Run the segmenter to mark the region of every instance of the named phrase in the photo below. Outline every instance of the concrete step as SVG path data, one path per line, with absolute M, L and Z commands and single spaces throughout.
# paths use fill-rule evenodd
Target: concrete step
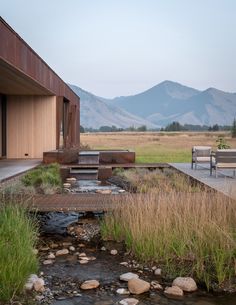
M 82 169 L 78 167 L 73 167 L 71 168 L 70 169 L 70 174 L 74 176 L 79 180 L 97 180 L 98 178 L 98 168 L 82 168 Z
M 88 165 L 95 164 L 99 164 L 99 152 L 97 151 L 82 151 L 79 153 L 78 160 L 78 164 L 90 164 Z

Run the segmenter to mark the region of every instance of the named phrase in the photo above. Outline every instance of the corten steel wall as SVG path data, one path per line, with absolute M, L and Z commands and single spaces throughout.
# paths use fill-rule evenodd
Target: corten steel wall
M 67 133 L 65 143 L 64 142 L 66 148 L 79 146 L 80 136 L 80 99 L 69 87 L 42 59 L 8 24 L 0 17 L 0 59 L 13 67 L 24 75 L 31 78 L 34 81 L 40 86 L 50 91 L 52 95 L 56 95 L 58 103 L 57 104 L 57 140 L 56 138 L 57 148 L 59 148 L 59 127 L 62 117 L 62 113 L 61 109 L 62 105 L 61 101 L 64 97 L 69 103 L 68 120 Z

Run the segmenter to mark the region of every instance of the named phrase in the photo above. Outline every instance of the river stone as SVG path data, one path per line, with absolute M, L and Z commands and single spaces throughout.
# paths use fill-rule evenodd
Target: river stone
M 80 287 L 80 288 L 84 290 L 95 289 L 98 287 L 99 287 L 100 283 L 96 280 L 88 280 L 84 282 L 83 282 Z
M 116 290 L 116 293 L 121 295 L 130 294 L 130 293 L 127 289 L 123 288 L 120 288 Z
M 96 193 L 103 194 L 104 195 L 113 193 L 112 192 L 112 190 L 108 189 L 103 189 L 105 190 L 100 189 L 102 190 L 96 190 Z
M 120 276 L 120 280 L 122 281 L 126 281 L 128 282 L 130 280 L 136 278 L 134 279 L 138 279 L 139 277 L 138 275 L 131 272 L 127 272 L 129 273 L 125 273 L 121 275 Z
M 152 281 L 151 284 L 152 288 L 155 289 L 159 290 L 163 290 L 162 284 L 161 286 L 157 281 Z
M 25 285 L 24 286 L 25 290 L 32 290 L 35 282 L 38 278 L 39 277 L 35 274 L 31 274 L 28 279 Z
M 56 256 L 59 256 L 69 254 L 69 253 L 68 249 L 61 249 L 63 250 L 59 250 L 56 252 Z
M 53 264 L 53 260 L 52 259 L 48 259 L 43 261 L 43 265 L 49 265 Z
M 55 259 L 55 256 L 51 251 L 47 257 L 48 260 Z
M 118 253 L 119 252 L 115 249 L 112 249 L 110 252 L 111 255 L 117 255 Z
M 139 300 L 138 300 L 134 298 L 127 298 L 122 300 L 118 303 L 121 305 L 135 305 L 139 303 Z
M 87 264 L 88 262 L 88 260 L 81 259 L 80 261 L 79 259 L 79 263 L 82 264 Z
M 160 268 L 156 268 L 154 271 L 154 274 L 158 276 L 162 276 L 161 275 L 162 270 Z
M 172 286 L 177 286 L 183 290 L 184 291 L 188 292 L 192 292 L 197 290 L 197 287 L 196 283 L 193 278 L 189 277 L 178 277 L 173 281 Z
M 43 292 L 45 289 L 44 284 L 45 286 L 45 283 L 43 279 L 42 278 L 38 278 L 34 283 L 34 287 L 33 285 L 35 291 L 38 292 Z
M 75 251 L 75 247 L 74 246 L 70 246 L 69 249 L 71 251 Z
M 165 294 L 175 296 L 183 296 L 183 290 L 177 286 L 173 286 L 171 287 L 167 287 L 164 292 Z
M 138 278 L 134 278 L 128 281 L 128 287 L 129 291 L 133 294 L 141 294 L 145 292 L 149 291 L 150 287 L 150 283 L 147 282 Z

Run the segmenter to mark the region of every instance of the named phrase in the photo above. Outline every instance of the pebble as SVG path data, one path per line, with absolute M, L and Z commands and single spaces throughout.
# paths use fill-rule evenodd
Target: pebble
M 71 183 L 64 183 L 63 186 L 65 188 L 70 188 L 71 187 Z
M 105 190 L 100 189 L 102 190 L 96 190 L 96 193 L 103 194 L 107 195 L 105 194 L 111 194 L 112 192 L 112 190 L 108 189 L 103 189 Z
M 39 249 L 34 249 L 32 250 L 33 254 L 37 255 L 39 251 L 37 250 Z
M 106 251 L 106 249 L 103 245 L 103 247 L 101 247 L 101 251 Z
M 48 265 L 53 264 L 54 261 L 52 259 L 48 259 L 43 261 L 43 265 Z
M 60 246 L 58 244 L 54 243 L 53 242 L 50 246 L 50 248 L 55 249 L 53 248 L 58 248 Z
M 137 305 L 139 302 L 140 301 L 134 298 L 127 298 L 122 300 L 118 303 L 121 305 Z
M 116 290 L 116 293 L 122 295 L 130 294 L 129 290 L 128 290 L 124 288 L 120 288 Z
M 47 257 L 48 260 L 55 259 L 55 256 L 51 251 Z
M 178 296 L 183 296 L 183 290 L 177 286 L 173 286 L 171 287 L 167 287 L 164 291 L 164 293 L 168 295 L 176 296 L 180 297 Z
M 24 286 L 25 290 L 32 290 L 35 282 L 38 278 L 39 277 L 35 274 L 31 274 L 28 279 L 25 285 Z
M 95 289 L 99 287 L 100 283 L 96 280 L 86 280 L 88 281 L 83 282 L 80 287 L 83 291 L 84 290 Z
M 69 253 L 68 249 L 61 249 L 63 250 L 59 250 L 56 252 L 56 256 L 58 256 L 65 255 Z
M 150 283 L 147 282 L 138 278 L 139 279 L 134 278 L 128 281 L 128 287 L 129 291 L 133 294 L 141 294 L 145 292 L 149 291 L 150 287 Z
M 162 284 L 161 286 L 157 281 L 152 281 L 151 284 L 152 288 L 159 290 L 163 290 Z
M 138 279 L 139 277 L 138 275 L 131 272 L 127 272 L 129 273 L 125 273 L 121 275 L 120 276 L 120 280 L 123 281 L 128 281 L 132 279 Z
M 80 252 L 79 257 L 87 257 L 86 253 L 81 253 Z
M 119 252 L 115 249 L 112 249 L 110 252 L 111 255 L 117 255 L 118 253 Z
M 88 262 L 88 260 L 85 260 L 83 259 L 78 261 L 80 262 L 78 263 L 83 264 L 87 264 Z
M 74 246 L 70 246 L 69 249 L 71 251 L 75 251 L 75 247 Z
M 72 245 L 72 243 L 70 242 L 64 242 L 62 243 L 63 247 L 67 247 Z
M 154 271 L 154 274 L 158 276 L 161 276 L 162 270 L 160 268 L 156 268 Z
M 127 266 L 129 265 L 128 262 L 121 262 L 120 265 Z
M 47 251 L 51 249 L 48 247 L 43 247 L 39 249 L 42 251 Z

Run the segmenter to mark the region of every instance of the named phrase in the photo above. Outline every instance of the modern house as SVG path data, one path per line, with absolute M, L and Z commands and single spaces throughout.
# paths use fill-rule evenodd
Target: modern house
M 68 150 L 79 147 L 80 137 L 80 102 L 79 98 L 69 87 L 17 33 L 0 17 L 0 158 L 14 159 L 43 158 L 43 152 L 55 150 L 64 148 Z

